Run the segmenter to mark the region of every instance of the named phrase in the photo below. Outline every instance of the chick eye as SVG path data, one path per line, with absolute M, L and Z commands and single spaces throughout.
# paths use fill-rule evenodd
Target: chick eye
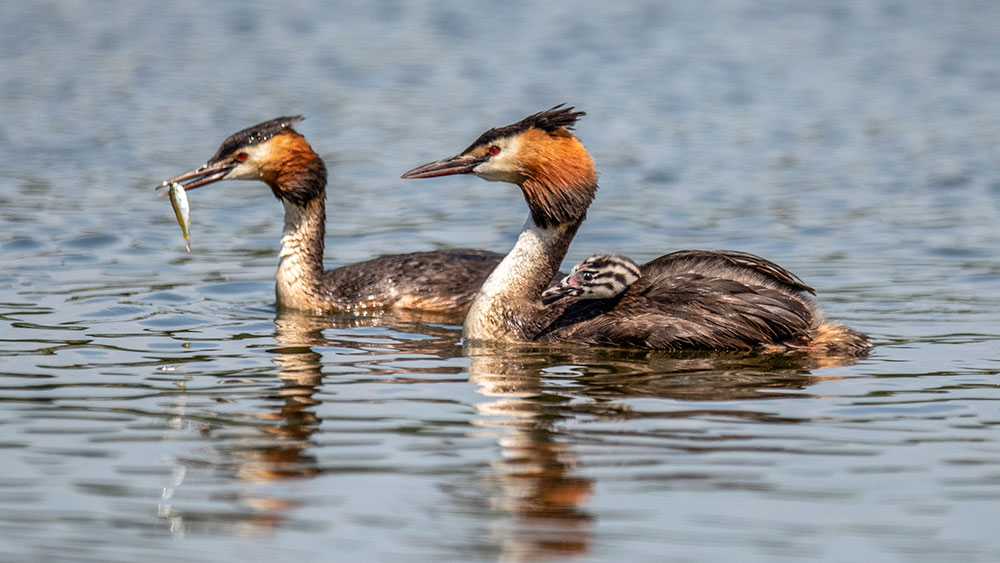
M 594 278 L 594 274 L 589 272 L 585 272 L 581 274 L 583 281 L 588 282 L 592 282 Z
M 248 153 L 243 152 L 236 154 L 236 159 L 237 161 L 242 162 L 246 161 L 248 157 Z
M 497 145 L 493 145 L 489 147 L 488 151 L 490 155 L 495 155 L 501 152 L 501 148 Z

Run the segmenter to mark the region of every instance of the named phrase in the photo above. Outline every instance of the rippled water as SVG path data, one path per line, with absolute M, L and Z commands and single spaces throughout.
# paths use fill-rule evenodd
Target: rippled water
M 1000 228 L 1000 6 L 993 2 L 883 2 L 522 3 L 364 2 L 334 5 L 304 0 L 272 6 L 185 2 L 20 2 L 0 6 L 0 229 L 0 504 L 0 559 L 5 561 L 584 560 L 662 561 L 801 560 L 996 561 L 1000 556 L 995 517 L 1000 505 Z M 458 152 L 485 129 L 567 101 L 589 112 L 576 129 L 601 168 L 601 192 L 566 261 L 609 249 L 644 260 L 678 248 L 730 248 L 756 252 L 787 266 L 817 288 L 828 315 L 875 336 L 876 353 L 851 365 L 825 366 L 799 358 L 564 349 L 462 349 L 458 319 L 315 317 L 275 313 L 272 282 L 282 212 L 264 185 L 232 181 L 192 193 L 193 251 L 187 254 L 167 203 L 152 196 L 155 183 L 204 162 L 228 133 L 279 114 L 304 113 L 300 129 L 331 166 L 327 260 L 332 266 L 381 254 L 456 245 L 506 250 L 524 221 L 525 207 L 515 187 L 463 178 L 404 183 L 397 175 L 415 165 Z

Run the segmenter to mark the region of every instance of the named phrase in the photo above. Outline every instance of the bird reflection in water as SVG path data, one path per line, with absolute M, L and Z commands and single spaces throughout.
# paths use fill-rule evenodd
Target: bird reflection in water
M 479 392 L 492 400 L 477 405 L 478 417 L 472 422 L 497 438 L 503 456 L 494 461 L 485 479 L 491 508 L 511 515 L 513 520 L 495 530 L 504 557 L 519 560 L 586 553 L 590 542 L 592 516 L 584 507 L 592 491 L 593 481 L 577 474 L 577 458 L 571 447 L 559 440 L 558 422 L 566 418 L 558 404 L 567 400 L 548 389 L 540 373 L 550 364 L 543 354 L 510 354 L 508 350 L 469 347 L 467 352 L 471 360 L 470 380 L 479 385 Z
M 242 483 L 269 483 L 312 478 L 323 472 L 316 456 L 310 453 L 316 445 L 313 436 L 323 422 L 316 412 L 322 401 L 319 397 L 324 379 L 323 356 L 316 347 L 360 348 L 353 328 L 389 325 L 394 332 L 420 332 L 421 339 L 381 341 L 376 349 L 365 349 L 351 365 L 364 366 L 366 376 L 380 377 L 387 383 L 416 381 L 422 368 L 408 368 L 406 377 L 393 377 L 400 369 L 381 365 L 408 353 L 432 354 L 443 360 L 461 355 L 459 319 L 432 313 L 395 313 L 376 317 L 318 316 L 290 311 L 278 311 L 274 321 L 274 336 L 278 346 L 267 349 L 278 368 L 279 387 L 271 386 L 249 398 L 256 403 L 262 399 L 270 405 L 264 410 L 241 409 L 234 414 L 202 413 L 194 418 L 188 407 L 176 411 L 169 424 L 177 428 L 191 424 L 192 418 L 202 419 L 200 434 L 214 444 L 210 458 L 192 457 L 176 461 L 170 487 L 166 487 L 157 514 L 170 522 L 171 533 L 179 538 L 189 531 L 262 538 L 287 525 L 294 511 L 306 503 L 305 499 L 274 494 L 274 488 L 241 488 L 239 493 L 225 497 L 242 508 L 235 513 L 200 514 L 197 510 L 182 510 L 173 498 L 192 468 L 216 469 Z M 258 384 L 260 377 L 222 379 L 228 384 Z M 229 393 L 217 401 L 248 403 L 246 395 L 236 399 Z M 294 526 L 300 531 L 319 524 L 296 520 Z M 438 374 L 445 370 L 461 371 L 460 366 L 445 368 L 423 368 Z M 180 394 L 179 404 L 186 404 L 186 394 Z M 345 330 L 346 337 L 341 341 L 336 334 Z
M 856 358 L 817 358 L 806 355 L 783 355 L 675 353 L 568 347 L 532 347 L 467 343 L 464 350 L 471 361 L 470 378 L 488 400 L 477 405 L 478 418 L 472 422 L 498 441 L 502 454 L 481 478 L 491 496 L 489 506 L 510 516 L 506 524 L 493 528 L 504 560 L 539 560 L 587 554 L 597 516 L 586 506 L 594 488 L 594 480 L 586 476 L 587 463 L 575 451 L 574 442 L 599 443 L 612 446 L 619 437 L 596 438 L 578 430 L 588 420 L 618 420 L 641 417 L 664 418 L 695 418 L 712 412 L 703 408 L 668 412 L 635 412 L 627 400 L 642 397 L 704 402 L 810 396 L 800 390 L 825 379 L 838 379 L 811 374 L 812 369 L 856 362 Z M 765 421 L 775 418 L 773 414 L 726 410 L 727 414 Z M 566 422 L 575 422 L 570 430 L 563 429 Z
M 278 439 L 278 443 L 270 442 L 269 446 L 245 450 L 247 458 L 238 469 L 238 477 L 248 481 L 267 481 L 314 476 L 318 471 L 315 459 L 303 453 L 313 444 L 311 437 L 322 421 L 314 412 L 320 401 L 315 398 L 323 379 L 321 356 L 313 347 L 346 346 L 357 347 L 356 341 L 338 343 L 335 336 L 324 335 L 325 330 L 390 325 L 397 331 L 419 330 L 421 334 L 432 337 L 415 341 L 401 340 L 381 344 L 382 351 L 367 351 L 371 357 L 356 363 L 366 366 L 368 375 L 391 374 L 398 370 L 379 369 L 378 364 L 410 351 L 434 355 L 442 359 L 461 355 L 461 348 L 455 344 L 460 331 L 428 324 L 455 319 L 433 313 L 401 312 L 375 317 L 351 317 L 317 316 L 291 311 L 280 311 L 275 318 L 275 336 L 279 346 L 268 351 L 274 354 L 273 362 L 281 368 L 277 374 L 283 384 L 274 397 L 279 402 L 275 411 L 254 415 L 260 419 L 278 422 L 278 426 L 269 426 L 264 431 Z M 440 374 L 440 369 L 430 370 Z
M 213 444 L 212 456 L 181 460 L 170 492 L 183 486 L 185 468 L 212 468 L 241 483 L 271 483 L 314 478 L 324 472 L 316 456 L 314 436 L 323 422 L 318 415 L 324 383 L 324 347 L 359 351 L 347 364 L 384 384 L 403 383 L 439 382 L 443 373 L 469 377 L 487 399 L 478 405 L 469 423 L 500 446 L 500 455 L 472 480 L 454 479 L 441 485 L 455 507 L 476 506 L 474 519 L 483 518 L 479 508 L 488 506 L 495 536 L 490 543 L 512 558 L 539 559 L 588 553 L 596 514 L 587 507 L 595 486 L 586 473 L 587 462 L 576 449 L 581 442 L 591 444 L 594 437 L 580 432 L 580 423 L 638 418 L 694 418 L 711 413 L 702 403 L 697 409 L 677 410 L 678 403 L 665 402 L 664 412 L 634 411 L 630 399 L 642 397 L 698 402 L 809 396 L 801 390 L 825 378 L 809 370 L 839 363 L 837 359 L 782 355 L 675 353 L 557 346 L 536 348 L 485 344 L 461 348 L 458 321 L 426 314 L 374 317 L 317 316 L 282 311 L 274 319 L 276 347 L 269 348 L 281 383 L 236 399 L 241 403 L 267 401 L 267 408 L 237 408 L 236 413 L 201 415 L 204 437 Z M 309 501 L 268 487 L 239 487 L 237 492 L 220 498 L 214 486 L 210 498 L 236 503 L 238 511 L 177 510 L 165 491 L 160 517 L 168 519 L 175 536 L 191 531 L 259 538 L 291 525 L 300 531 L 321 523 L 293 520 L 295 512 Z M 413 332 L 421 338 L 379 338 L 376 346 L 359 344 L 358 327 L 390 326 L 393 333 Z M 397 360 L 409 356 L 435 359 L 424 366 L 409 365 L 401 371 Z M 773 414 L 726 410 L 727 416 L 743 416 L 766 422 Z M 469 358 L 468 367 L 446 361 L 464 354 Z M 614 445 L 615 437 L 597 437 L 597 445 Z M 260 384 L 257 377 L 227 381 Z M 669 431 L 655 435 L 656 440 L 672 438 Z M 227 391 L 226 402 L 240 395 Z

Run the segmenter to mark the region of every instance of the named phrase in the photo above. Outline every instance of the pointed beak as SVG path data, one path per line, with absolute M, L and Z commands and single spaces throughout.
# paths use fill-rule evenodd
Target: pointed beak
M 234 163 L 220 163 L 216 164 L 208 163 L 196 169 L 162 182 L 156 189 L 158 190 L 169 187 L 174 182 L 180 183 L 184 187 L 185 191 L 190 190 L 213 183 L 222 179 L 235 165 Z M 160 196 L 164 196 L 167 192 L 165 191 L 158 194 Z
M 563 297 L 574 297 L 579 296 L 582 292 L 578 287 L 574 287 L 560 282 L 560 283 L 545 290 L 542 294 L 542 300 L 549 302 L 555 301 Z
M 477 166 L 486 160 L 485 158 L 474 158 L 458 156 L 447 158 L 432 162 L 415 168 L 405 173 L 401 177 L 404 179 L 409 179 L 430 178 L 449 175 L 472 173 Z

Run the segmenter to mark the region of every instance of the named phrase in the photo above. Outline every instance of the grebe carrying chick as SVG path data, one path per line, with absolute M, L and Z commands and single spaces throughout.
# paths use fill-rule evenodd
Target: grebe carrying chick
M 808 294 L 815 292 L 787 270 L 755 255 L 740 252 L 684 250 L 665 255 L 640 266 L 641 275 L 615 298 L 542 302 L 542 294 L 557 270 L 597 190 L 597 173 L 593 159 L 571 130 L 582 113 L 570 107 L 556 106 L 504 127 L 489 129 L 458 155 L 422 165 L 403 174 L 403 178 L 425 178 L 468 173 L 487 180 L 518 184 L 529 208 L 529 218 L 514 247 L 491 274 L 475 298 L 464 323 L 463 334 L 469 341 L 567 343 L 660 349 L 714 349 L 780 351 L 803 350 L 821 354 L 864 355 L 871 347 L 867 336 L 824 319 L 819 308 Z
M 186 191 L 224 180 L 252 180 L 265 182 L 285 207 L 279 266 L 276 275 L 276 299 L 279 307 L 317 313 L 357 313 L 399 309 L 458 315 L 466 311 L 488 275 L 500 262 L 503 255 L 483 250 L 454 249 L 381 256 L 372 260 L 323 271 L 327 170 L 323 161 L 292 125 L 303 120 L 300 115 L 269 120 L 235 133 L 226 139 L 206 164 L 162 183 L 161 189 L 178 182 Z

